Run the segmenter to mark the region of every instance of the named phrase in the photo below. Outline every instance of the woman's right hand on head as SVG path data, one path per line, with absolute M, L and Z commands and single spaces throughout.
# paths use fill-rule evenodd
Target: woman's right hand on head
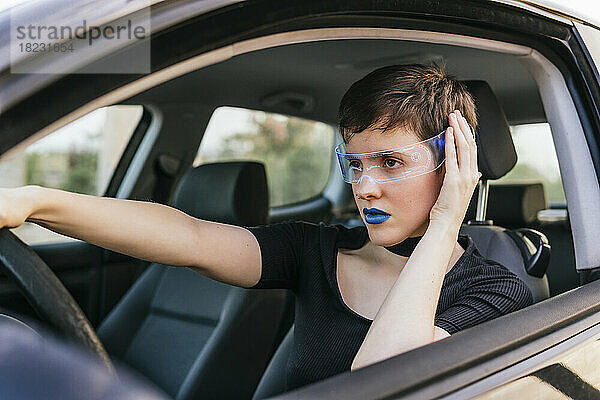
M 477 148 L 474 136 L 467 121 L 458 110 L 449 114 L 449 127 L 446 131 L 445 153 L 446 155 L 444 180 L 437 200 L 430 212 L 430 221 L 441 221 L 446 225 L 454 226 L 458 229 L 463 220 L 473 193 L 481 174 L 478 170 L 477 161 Z
M 26 219 L 34 212 L 33 205 L 35 198 L 35 191 L 37 187 L 31 185 L 12 188 L 0 188 L 0 229 L 5 227 L 12 228 L 17 227 L 24 223 Z

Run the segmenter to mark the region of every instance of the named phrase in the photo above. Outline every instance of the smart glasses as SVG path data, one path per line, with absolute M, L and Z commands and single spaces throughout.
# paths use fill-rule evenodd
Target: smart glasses
M 438 169 L 445 160 L 445 130 L 437 135 L 429 139 L 398 148 L 368 153 L 346 153 L 346 143 L 343 142 L 336 146 L 335 150 L 339 163 L 343 179 L 346 183 L 357 184 L 366 176 L 378 183 L 383 183 L 412 178 L 432 172 Z

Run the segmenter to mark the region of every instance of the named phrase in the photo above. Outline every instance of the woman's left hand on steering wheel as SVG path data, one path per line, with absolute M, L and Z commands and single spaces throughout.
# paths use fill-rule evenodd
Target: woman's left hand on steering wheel
M 437 200 L 430 212 L 430 222 L 441 222 L 445 224 L 456 224 L 457 230 L 463 220 L 467 210 L 470 200 L 481 174 L 478 170 L 477 161 L 477 148 L 473 133 L 465 118 L 457 110 L 449 115 L 450 127 L 446 130 L 445 139 L 445 174 L 443 183 Z

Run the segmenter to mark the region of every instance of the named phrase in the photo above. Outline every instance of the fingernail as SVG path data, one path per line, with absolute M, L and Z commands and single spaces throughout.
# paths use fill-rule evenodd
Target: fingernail
M 460 118 L 462 116 L 459 110 L 455 110 L 455 112 Z

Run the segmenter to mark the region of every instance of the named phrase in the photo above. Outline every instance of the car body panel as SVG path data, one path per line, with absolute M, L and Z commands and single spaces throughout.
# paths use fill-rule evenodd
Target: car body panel
M 593 398 L 598 396 L 600 382 L 597 372 L 597 361 L 600 357 L 600 324 L 596 324 L 587 329 L 584 329 L 578 334 L 523 362 L 510 367 L 503 371 L 466 388 L 443 397 L 447 399 L 475 398 L 479 400 L 490 399 L 512 399 L 519 397 L 555 398 L 559 392 L 572 399 Z

